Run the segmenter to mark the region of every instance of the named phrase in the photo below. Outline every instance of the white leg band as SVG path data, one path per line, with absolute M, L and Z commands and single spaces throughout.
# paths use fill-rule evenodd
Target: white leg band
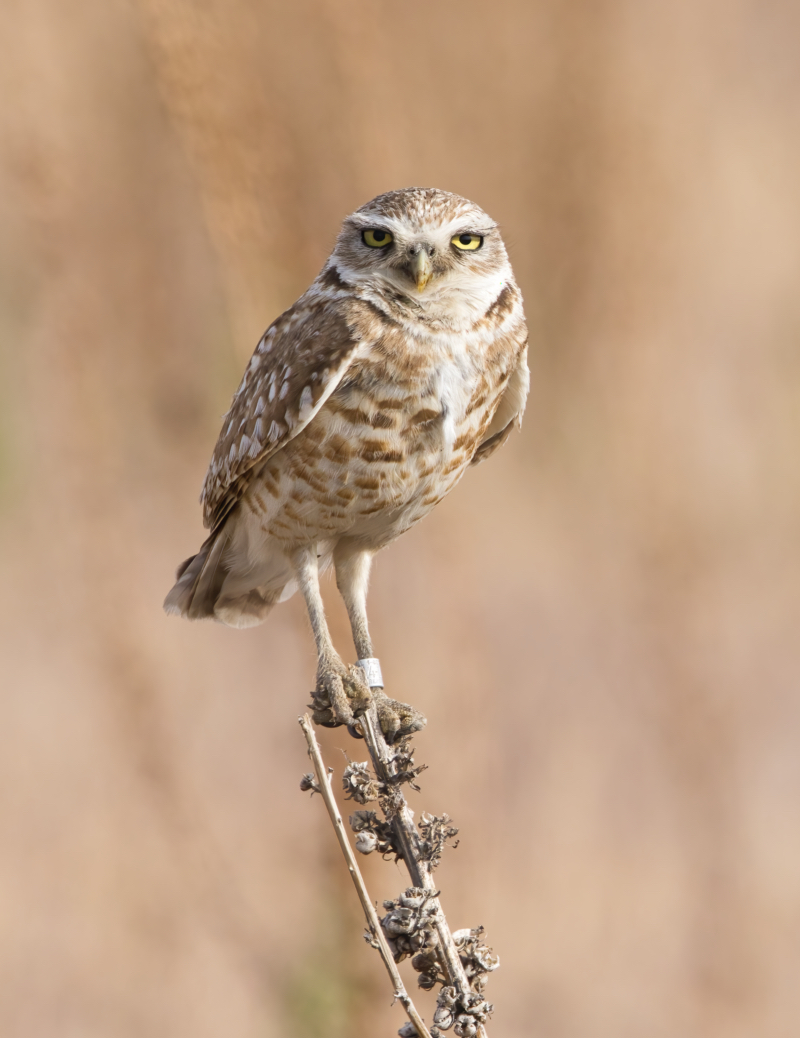
M 357 661 L 356 665 L 363 669 L 369 687 L 383 689 L 384 685 L 379 658 L 365 658 Z

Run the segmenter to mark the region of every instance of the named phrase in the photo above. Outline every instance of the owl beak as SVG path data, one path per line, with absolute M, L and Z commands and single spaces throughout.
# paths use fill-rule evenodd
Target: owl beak
M 415 256 L 412 267 L 418 292 L 422 292 L 432 276 L 432 265 L 431 260 L 426 249 L 422 248 Z

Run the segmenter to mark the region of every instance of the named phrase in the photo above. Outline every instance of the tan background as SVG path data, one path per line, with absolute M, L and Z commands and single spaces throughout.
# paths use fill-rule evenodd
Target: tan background
M 533 386 L 524 433 L 467 479 L 437 513 L 378 560 L 370 603 L 374 634 L 394 694 L 411 698 L 431 719 L 418 753 L 431 767 L 415 807 L 450 811 L 464 835 L 439 872 L 453 926 L 486 925 L 503 967 L 491 980 L 495 1038 L 790 1038 L 800 1015 L 800 526 L 800 8 L 789 0 L 405 0 L 140 0 L 6 0 L 2 6 L 0 236 L 0 1033 L 6 1038 L 327 1038 L 392 1035 L 402 1021 L 375 956 L 360 939 L 361 922 L 320 805 L 296 790 L 306 763 L 296 719 L 313 680 L 313 650 L 301 603 L 294 600 L 253 631 L 180 623 L 159 611 L 174 568 L 202 537 L 197 496 L 221 416 L 261 330 L 303 290 L 323 262 L 343 214 L 387 188 L 429 183 L 472 196 L 501 222 L 526 299 L 532 333 Z M 367 869 L 376 898 L 399 892 L 403 874 L 370 858 Z M 338 768 L 345 739 L 334 733 L 324 743 Z M 340 610 L 333 604 L 336 640 L 350 651 Z

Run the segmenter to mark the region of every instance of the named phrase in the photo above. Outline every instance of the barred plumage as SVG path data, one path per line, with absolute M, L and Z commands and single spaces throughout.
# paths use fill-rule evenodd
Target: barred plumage
M 414 188 L 380 195 L 346 219 L 331 257 L 307 292 L 271 325 L 256 349 L 225 419 L 202 492 L 204 522 L 212 531 L 198 554 L 182 565 L 164 608 L 193 619 L 211 617 L 236 627 L 261 622 L 272 605 L 301 587 L 308 605 L 319 651 L 318 690 L 331 701 L 330 723 L 353 721 L 345 694 L 355 698 L 359 677 L 343 665 L 329 638 L 318 590 L 318 571 L 332 561 L 351 619 L 358 657 L 373 656 L 364 609 L 370 557 L 422 518 L 452 489 L 468 465 L 488 457 L 520 422 L 528 390 L 527 334 L 521 300 L 497 226 L 480 208 L 463 198 L 438 190 Z

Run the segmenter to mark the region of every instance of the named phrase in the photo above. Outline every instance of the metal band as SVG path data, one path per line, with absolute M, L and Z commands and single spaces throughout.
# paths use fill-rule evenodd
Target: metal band
M 378 688 L 383 689 L 384 685 L 379 658 L 365 658 L 357 661 L 356 665 L 363 669 L 368 684 L 370 688 Z

